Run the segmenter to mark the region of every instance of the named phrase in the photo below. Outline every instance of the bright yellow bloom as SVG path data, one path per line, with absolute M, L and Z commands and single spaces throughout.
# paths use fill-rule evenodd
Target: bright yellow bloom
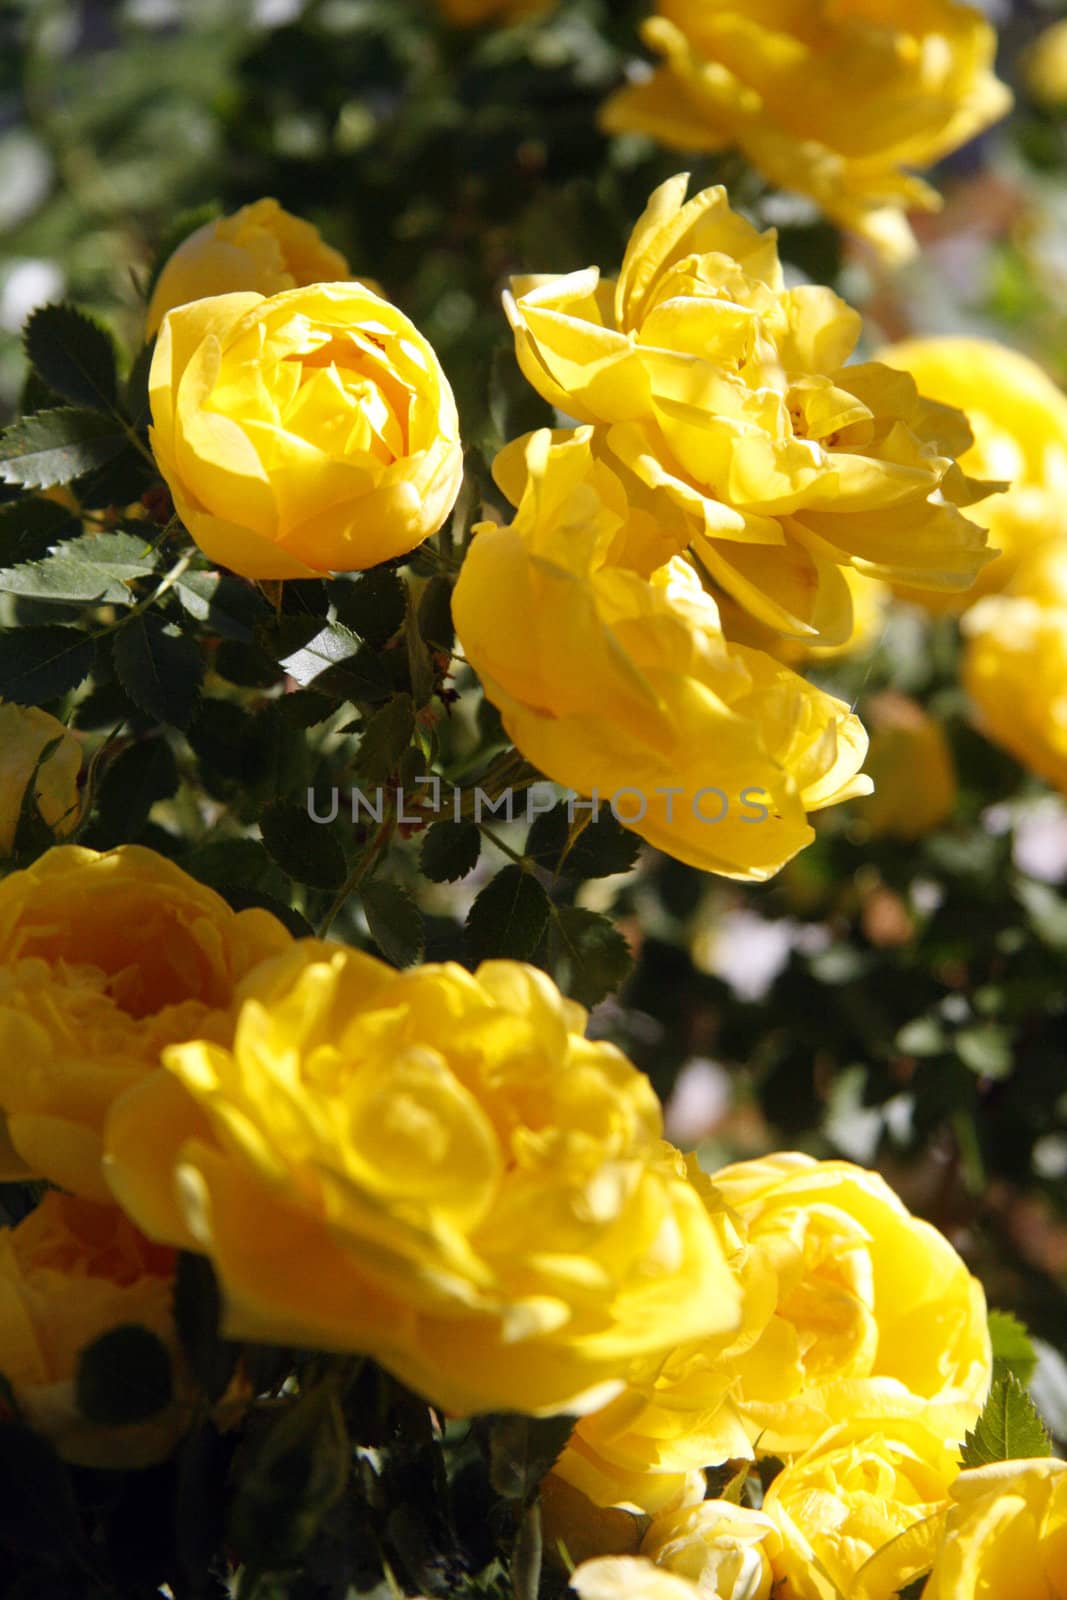
M 878 359 L 913 376 L 923 396 L 965 410 L 976 442 L 960 459 L 961 469 L 974 477 L 1003 481 L 1007 491 L 966 509 L 965 514 L 988 531 L 989 545 L 1000 553 L 978 575 L 971 591 L 955 594 L 903 589 L 902 596 L 937 612 L 960 611 L 983 595 L 1004 589 L 1021 560 L 1047 539 L 1067 537 L 1067 397 L 1031 359 L 993 341 L 962 337 L 916 339 L 883 349 Z
M 226 1331 L 236 1337 L 371 1354 L 400 1378 L 449 1410 L 579 1411 L 614 1392 L 631 1361 L 664 1348 L 681 1329 L 711 1333 L 738 1320 L 738 1292 L 706 1212 L 686 1180 L 678 1153 L 662 1142 L 660 1106 L 647 1079 L 613 1046 L 583 1038 L 586 1015 L 537 970 L 510 962 L 486 962 L 472 975 L 455 965 L 429 966 L 401 973 L 348 948 L 307 940 L 245 980 L 233 1048 L 198 1040 L 165 1051 L 167 1071 L 141 1083 L 115 1106 L 108 1129 L 108 1175 L 118 1199 L 150 1236 L 196 1248 L 210 1255 L 224 1291 Z
M 264 198 L 194 230 L 177 248 L 166 263 L 156 283 L 146 315 L 146 336 L 156 334 L 165 314 L 174 307 L 211 296 L 250 291 L 269 296 L 297 287 L 349 279 L 351 269 L 342 253 L 325 244 L 315 226 L 287 212 L 273 198 Z
M 439 528 L 454 504 L 463 472 L 458 419 L 450 387 L 432 348 L 401 311 L 360 283 L 348 282 L 299 287 L 267 298 L 255 293 L 226 294 L 177 307 L 164 318 L 151 367 L 152 448 L 183 522 L 208 557 L 247 577 L 279 579 L 366 568 L 410 551 Z
M 742 1288 L 742 1325 L 735 1336 L 679 1346 L 658 1366 L 650 1364 L 617 1400 L 580 1423 L 556 1470 L 600 1504 L 619 1501 L 652 1511 L 685 1489 L 684 1472 L 761 1452 L 788 1456 L 807 1449 L 830 1425 L 854 1418 L 922 1418 L 944 1439 L 960 1440 L 978 1416 L 992 1374 L 984 1292 L 944 1236 L 909 1212 L 878 1175 L 842 1161 L 817 1162 L 803 1155 L 786 1153 L 725 1168 L 710 1181 L 697 1175 L 713 1217 L 726 1203 L 736 1231 L 732 1264 Z
M 958 1470 L 954 1452 L 919 1421 L 899 1419 L 892 1421 L 843 1423 L 827 1431 L 807 1452 L 777 1475 L 764 1498 L 763 1511 L 777 1524 L 784 1543 L 775 1562 L 775 1600 L 888 1600 L 929 1567 L 940 1530 L 950 1485 Z
M 80 1352 L 101 1335 L 121 1325 L 136 1324 L 150 1329 L 175 1353 L 176 1339 L 171 1312 L 175 1252 L 148 1243 L 114 1205 L 99 1205 L 53 1191 L 17 1226 L 0 1229 L 0 1347 L 3 1373 L 30 1425 L 51 1438 L 64 1458 L 86 1466 L 131 1468 L 166 1458 L 183 1424 L 176 1403 L 139 1424 L 107 1427 L 89 1422 L 76 1407 L 74 1381 Z
M 700 1600 L 700 1596 L 723 1600 L 769 1600 L 773 1582 L 772 1560 L 780 1553 L 782 1541 L 774 1522 L 765 1514 L 723 1501 L 710 1500 L 689 1509 L 655 1518 L 647 1531 L 637 1556 L 600 1558 L 586 1562 L 571 1575 L 571 1586 L 583 1600 Z
M 1067 102 L 1067 18 L 1062 18 L 1043 30 L 1023 57 L 1023 68 L 1026 87 L 1031 97 L 1040 104 L 1052 109 L 1062 108 Z
M 916 701 L 894 691 L 886 691 L 866 703 L 865 715 L 873 730 L 867 768 L 874 783 L 874 793 L 862 804 L 859 813 L 874 835 L 914 841 L 939 826 L 952 815 L 957 799 L 957 780 L 951 751 L 941 724 L 928 715 Z
M 844 644 L 852 633 L 852 599 L 841 570 L 850 564 L 863 574 L 940 590 L 964 590 L 987 560 L 985 531 L 960 513 L 990 487 L 967 479 L 955 463 L 972 442 L 963 414 L 921 398 L 912 379 L 878 363 L 846 365 L 860 333 L 860 317 L 826 287 L 785 288 L 774 233 L 760 234 L 730 209 L 724 189 L 710 188 L 684 204 L 688 178 L 682 174 L 657 189 L 630 240 L 617 281 L 602 279 L 596 267 L 563 276 L 517 278 L 505 299 L 520 367 L 539 393 L 565 415 L 595 426 L 594 449 L 621 477 L 629 500 L 655 527 L 660 545 L 691 550 L 710 584 L 725 591 L 760 622 L 818 645 Z
M 75 846 L 60 846 L 0 883 L 0 1177 L 8 1181 L 38 1176 L 95 1200 L 111 1199 L 100 1170 L 102 1125 L 113 1098 L 158 1066 L 162 1045 L 222 1028 L 235 984 L 256 962 L 285 948 L 290 936 L 269 913 L 255 909 L 234 913 L 220 897 L 153 851 L 129 845 L 102 854 Z
M 510 448 L 496 462 L 497 477 L 520 508 L 511 527 L 481 526 L 467 554 L 453 598 L 453 615 L 462 645 L 518 749 L 546 775 L 580 794 L 614 806 L 618 817 L 656 847 L 697 867 L 738 878 L 767 879 L 814 837 L 805 813 L 870 790 L 859 771 L 867 745 L 863 729 L 844 703 L 818 690 L 764 653 L 724 641 L 716 607 L 692 567 L 681 557 L 646 572 L 644 562 L 662 558 L 654 523 L 632 512 L 617 477 L 591 453 L 589 428 L 556 438 L 545 431 L 526 440 L 524 461 Z
M 954 1483 L 942 1542 L 922 1600 L 1036 1600 L 1067 1600 L 1067 1463 L 1056 1458 L 1002 1462 L 962 1472 Z
M 0 703 L 0 859 L 12 856 L 19 819 L 27 787 L 36 768 L 35 796 L 38 813 L 58 838 L 70 833 L 80 818 L 78 779 L 81 763 L 81 747 L 77 738 L 56 718 L 37 708 Z M 48 758 L 38 767 L 44 749 L 58 739 L 59 743 Z
M 737 146 L 772 185 L 808 194 L 832 220 L 867 237 L 890 260 L 906 259 L 916 248 L 905 214 L 909 208 L 938 209 L 940 196 L 909 169 L 927 167 L 1002 117 L 1011 106 L 1011 93 L 993 75 L 996 33 L 977 9 L 954 0 L 845 0 L 657 0 L 657 15 L 643 24 L 643 38 L 664 62 L 648 79 L 619 91 L 606 105 L 602 118 L 609 131 L 642 131 L 677 149 L 703 152 Z
M 559 0 L 437 0 L 439 8 L 447 20 L 455 26 L 472 26 L 484 23 L 500 23 L 516 21 L 554 9 Z
M 1067 794 L 1067 613 L 1067 544 L 1067 540 L 1044 544 L 1020 567 L 1004 594 L 983 598 L 962 620 L 967 641 L 961 668 L 962 681 L 977 710 L 981 731 L 1016 757 L 1026 767 Z

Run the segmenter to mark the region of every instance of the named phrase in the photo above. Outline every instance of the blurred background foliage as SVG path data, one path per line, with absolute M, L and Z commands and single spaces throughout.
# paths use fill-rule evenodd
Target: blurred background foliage
M 207 203 L 227 211 L 267 193 L 314 221 L 357 271 L 375 277 L 434 343 L 457 392 L 476 485 L 500 443 L 547 418 L 517 374 L 498 295 L 508 273 L 614 265 L 651 188 L 683 163 L 638 136 L 609 141 L 596 130 L 595 108 L 637 56 L 638 0 L 565 0 L 549 18 L 495 30 L 448 30 L 430 0 L 132 0 L 119 4 L 7 0 L 0 8 L 0 412 L 14 410 L 25 374 L 18 332 L 33 306 L 66 296 L 99 313 L 129 349 L 138 346 L 149 265 Z M 910 1204 L 945 1230 L 985 1280 L 991 1305 L 1016 1308 L 1045 1343 L 1038 1381 L 1047 1420 L 1067 1438 L 1067 1366 L 1052 1347 L 1065 1345 L 1067 1243 L 1067 807 L 977 733 L 958 678 L 958 624 L 898 605 L 865 656 L 820 664 L 810 674 L 860 708 L 886 688 L 914 697 L 946 731 L 960 785 L 952 817 L 918 841 L 873 838 L 860 805 L 823 815 L 816 843 L 768 886 L 742 889 L 643 850 L 633 869 L 584 884 L 578 903 L 615 915 L 638 959 L 623 994 L 598 1007 L 592 1027 L 620 1042 L 650 1074 L 667 1103 L 670 1135 L 703 1151 L 708 1165 L 778 1145 L 878 1164 Z M 770 193 L 737 160 L 693 160 L 694 187 L 723 180 L 740 210 L 781 230 L 782 254 L 794 279 L 831 283 L 867 315 L 867 350 L 909 334 L 971 332 L 998 338 L 1033 355 L 1063 384 L 1067 372 L 1067 122 L 1030 97 L 1026 49 L 1063 5 L 988 0 L 1003 41 L 1001 73 L 1017 90 L 1016 114 L 934 175 L 947 199 L 941 214 L 919 220 L 920 260 L 893 275 L 790 197 Z M 460 922 L 484 876 L 481 864 L 462 886 L 431 891 L 428 955 L 462 957 Z M 454 764 L 463 763 L 463 721 L 452 734 Z

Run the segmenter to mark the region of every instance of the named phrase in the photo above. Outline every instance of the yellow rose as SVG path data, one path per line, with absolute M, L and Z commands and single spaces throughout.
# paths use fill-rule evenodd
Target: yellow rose
M 285 948 L 290 936 L 272 916 L 256 908 L 235 914 L 219 896 L 149 849 L 129 845 L 101 854 L 77 846 L 60 846 L 0 883 L 0 1178 L 13 1181 L 37 1175 L 96 1201 L 111 1199 L 100 1170 L 102 1125 L 110 1103 L 124 1089 L 158 1067 L 161 1046 L 223 1027 L 235 984 L 256 962 Z
M 683 1488 L 682 1473 L 760 1452 L 787 1456 L 807 1449 L 830 1425 L 852 1418 L 922 1418 L 945 1439 L 960 1440 L 978 1416 L 991 1378 L 992 1361 L 983 1290 L 945 1238 L 933 1226 L 913 1217 L 878 1175 L 842 1161 L 817 1162 L 801 1154 L 785 1153 L 724 1168 L 709 1182 L 691 1168 L 712 1215 L 725 1204 L 737 1234 L 732 1264 L 741 1286 L 742 1322 L 736 1336 L 679 1345 L 665 1360 L 632 1377 L 626 1392 L 598 1413 L 582 1419 L 556 1470 L 601 1505 L 619 1501 L 652 1511 Z
M 35 798 L 39 815 L 58 838 L 70 833 L 80 818 L 78 779 L 81 763 L 81 747 L 77 738 L 57 719 L 38 708 L 0 703 L 0 859 L 13 855 L 17 829 L 27 787 L 36 769 Z M 60 741 L 47 760 L 41 762 L 42 752 L 56 740 Z
M 192 232 L 169 257 L 156 283 L 146 315 L 146 336 L 156 334 L 165 314 L 177 306 L 212 296 L 248 290 L 267 296 L 301 286 L 348 279 L 351 271 L 343 254 L 325 244 L 315 226 L 285 211 L 273 198 L 263 198 L 229 215 L 209 222 Z
M 773 1583 L 772 1560 L 780 1553 L 782 1541 L 774 1522 L 764 1514 L 723 1501 L 710 1500 L 689 1509 L 655 1518 L 646 1533 L 638 1556 L 601 1558 L 584 1563 L 571 1575 L 571 1586 L 583 1600 L 699 1600 L 700 1596 L 723 1600 L 769 1600 Z
M 921 398 L 911 377 L 875 362 L 846 366 L 860 334 L 860 317 L 826 287 L 785 287 L 774 233 L 761 234 L 731 211 L 723 188 L 711 188 L 684 203 L 688 178 L 683 173 L 655 191 L 630 240 L 617 281 L 602 279 L 596 267 L 563 276 L 517 278 L 505 300 L 522 372 L 543 397 L 565 415 L 595 426 L 594 449 L 621 477 L 629 501 L 655 527 L 660 546 L 691 550 L 709 584 L 722 589 L 763 624 L 816 644 L 844 644 L 852 632 L 852 600 L 841 569 L 945 591 L 965 589 L 988 559 L 986 534 L 960 510 L 990 489 L 963 476 L 955 461 L 973 442 L 963 414 Z
M 1036 102 L 1053 110 L 1062 108 L 1067 102 L 1067 18 L 1063 18 L 1044 29 L 1024 55 L 1022 64 L 1027 91 Z
M 888 836 L 905 840 L 916 840 L 945 822 L 954 812 L 957 794 L 955 766 L 943 728 L 914 701 L 894 691 L 886 691 L 866 703 L 865 715 L 873 730 L 867 768 L 874 783 L 874 794 L 864 801 L 859 812 L 874 837 Z
M 1000 552 L 979 574 L 972 589 L 963 595 L 901 589 L 903 597 L 939 612 L 962 610 L 984 594 L 1004 589 L 1022 559 L 1044 540 L 1067 537 L 1067 397 L 1030 358 L 992 341 L 963 337 L 916 339 L 889 347 L 878 355 L 885 364 L 910 373 L 925 397 L 965 410 L 976 442 L 960 459 L 961 470 L 975 477 L 1005 481 L 1008 491 L 967 509 L 964 514 L 989 531 L 990 546 Z
M 784 1545 L 775 1560 L 775 1600 L 888 1600 L 929 1567 L 938 1538 L 950 1484 L 958 1471 L 954 1453 L 919 1421 L 898 1420 L 881 1423 L 866 1421 L 841 1424 L 827 1431 L 810 1449 L 776 1476 L 764 1498 L 763 1511 L 777 1524 Z
M 650 77 L 618 92 L 605 106 L 602 119 L 609 132 L 642 131 L 679 150 L 705 151 L 737 146 L 772 185 L 808 194 L 832 220 L 867 237 L 889 260 L 903 260 L 916 251 L 905 213 L 909 208 L 938 209 L 939 195 L 909 170 L 929 166 L 1002 117 L 1011 108 L 1011 92 L 992 75 L 997 35 L 978 10 L 953 0 L 884 0 L 878 5 L 839 4 L 832 0 L 764 0 L 757 6 L 726 0 L 658 0 L 657 14 L 642 26 L 644 41 L 664 62 Z
M 171 1310 L 175 1252 L 147 1242 L 114 1205 L 103 1206 L 53 1191 L 17 1226 L 0 1229 L 0 1366 L 28 1423 L 52 1439 L 62 1456 L 77 1464 L 104 1467 L 141 1467 L 168 1456 L 184 1424 L 177 1400 L 144 1422 L 111 1427 L 91 1422 L 76 1407 L 74 1379 L 81 1351 L 100 1336 L 121 1325 L 138 1324 L 156 1334 L 175 1356 L 176 1341 Z
M 738 878 L 765 880 L 814 837 L 806 813 L 870 790 L 859 771 L 867 745 L 863 729 L 846 705 L 814 687 L 768 655 L 724 640 L 716 607 L 689 563 L 679 557 L 646 574 L 641 568 L 656 542 L 639 518 L 631 518 L 619 481 L 590 451 L 588 428 L 554 443 L 546 431 L 529 438 L 518 514 L 510 528 L 482 525 L 467 554 L 453 598 L 453 615 L 463 648 L 517 747 L 548 777 L 614 809 L 617 818 L 658 848 L 699 868 Z M 517 470 L 516 457 L 509 451 L 497 465 L 506 488 Z
M 1067 702 L 1063 690 L 1067 679 L 1067 540 L 1042 545 L 1019 569 L 1004 594 L 983 598 L 965 615 L 962 625 L 966 641 L 961 667 L 962 682 L 978 712 L 979 725 L 989 738 L 1015 756 L 1023 765 L 1067 794 Z
M 489 22 L 512 22 L 554 9 L 559 0 L 437 0 L 438 6 L 447 21 L 456 26 L 471 26 Z
M 1067 1463 L 1056 1458 L 1002 1462 L 962 1472 L 954 1482 L 942 1541 L 922 1600 L 1038 1600 L 1067 1600 Z
M 632 1360 L 665 1347 L 681 1329 L 711 1333 L 738 1320 L 738 1293 L 712 1227 L 675 1151 L 661 1141 L 661 1109 L 648 1081 L 614 1047 L 582 1037 L 586 1015 L 537 970 L 509 962 L 487 962 L 473 975 L 454 965 L 428 966 L 402 974 L 348 948 L 307 940 L 245 980 L 233 1048 L 198 1040 L 165 1050 L 166 1071 L 142 1082 L 114 1107 L 108 1129 L 108 1175 L 119 1201 L 150 1236 L 200 1249 L 211 1257 L 223 1288 L 226 1331 L 236 1337 L 370 1354 L 413 1387 L 453 1412 L 504 1409 L 538 1413 L 584 1409 L 614 1391 Z
M 455 502 L 463 470 L 455 399 L 432 348 L 400 311 L 362 284 L 337 282 L 292 289 L 267 298 L 255 293 L 226 294 L 176 307 L 163 320 L 150 372 L 151 442 L 160 469 L 187 529 L 209 558 L 247 577 L 277 579 L 367 568 L 410 551 L 439 528 Z

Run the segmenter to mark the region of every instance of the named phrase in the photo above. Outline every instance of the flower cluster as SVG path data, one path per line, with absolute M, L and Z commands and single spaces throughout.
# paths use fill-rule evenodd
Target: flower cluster
M 656 14 L 643 25 L 644 40 L 664 61 L 649 77 L 619 91 L 604 107 L 603 121 L 608 130 L 644 132 L 679 150 L 709 151 L 737 146 L 772 184 L 809 195 L 832 220 L 865 236 L 890 259 L 906 258 L 916 249 L 905 211 L 936 208 L 940 197 L 910 169 L 927 167 L 1002 117 L 1011 106 L 1010 92 L 992 75 L 996 33 L 977 8 L 951 0 L 895 0 L 875 6 L 834 4 L 831 0 L 762 0 L 756 7 L 729 0 L 657 0 Z

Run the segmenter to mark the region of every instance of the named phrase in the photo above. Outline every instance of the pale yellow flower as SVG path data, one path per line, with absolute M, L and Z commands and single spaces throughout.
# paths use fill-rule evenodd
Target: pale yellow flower
M 674 1149 L 662 1142 L 660 1107 L 647 1079 L 612 1045 L 583 1038 L 585 1014 L 536 969 L 509 962 L 486 962 L 473 975 L 457 966 L 428 966 L 401 973 L 350 949 L 306 940 L 246 979 L 232 1046 L 196 1039 L 164 1051 L 166 1070 L 135 1086 L 113 1109 L 107 1132 L 109 1180 L 123 1207 L 150 1236 L 198 1249 L 211 1257 L 224 1295 L 226 1332 L 236 1337 L 372 1355 L 407 1383 L 449 1410 L 581 1411 L 617 1390 L 628 1365 L 686 1331 L 710 1333 L 738 1322 L 738 1291 L 711 1223 Z
M 766 879 L 813 838 L 807 813 L 870 790 L 860 771 L 867 744 L 863 729 L 844 703 L 824 693 L 763 652 L 724 640 L 716 607 L 691 564 L 679 557 L 646 570 L 665 553 L 654 522 L 631 509 L 619 479 L 593 452 L 590 428 L 554 439 L 546 431 L 528 438 L 523 462 L 510 450 L 497 465 L 502 483 L 521 503 L 511 527 L 482 526 L 475 534 L 453 595 L 453 613 L 460 643 L 519 750 L 545 774 L 583 796 L 595 797 L 655 847 L 703 869 L 738 878 Z
M 649 524 L 647 566 L 687 547 L 711 586 L 722 589 L 763 624 L 816 645 L 844 645 L 853 631 L 851 595 L 841 569 L 851 566 L 864 575 L 944 591 L 965 590 L 988 559 L 986 533 L 960 510 L 985 496 L 990 486 L 966 478 L 955 462 L 973 442 L 962 412 L 922 398 L 910 377 L 876 362 L 848 365 L 860 332 L 860 317 L 826 287 L 785 287 L 773 232 L 761 235 L 730 209 L 724 189 L 708 189 L 685 203 L 687 179 L 683 174 L 659 187 L 635 228 L 617 280 L 603 279 L 595 266 L 569 275 L 515 278 L 506 301 L 520 367 L 537 391 L 564 415 L 594 426 L 593 449 L 620 478 L 633 509 Z
M 78 777 L 81 766 L 81 744 L 59 720 L 39 708 L 0 703 L 0 859 L 12 855 L 16 834 L 28 784 L 37 769 L 34 796 L 39 816 L 60 838 L 70 833 L 80 820 Z M 40 761 L 45 748 L 59 741 L 46 760 Z
M 737 146 L 773 185 L 809 195 L 832 220 L 867 237 L 891 261 L 914 254 L 915 243 L 905 215 L 909 208 L 937 209 L 940 196 L 912 172 L 927 167 L 1002 117 L 1011 106 L 1011 93 L 992 75 L 997 35 L 978 9 L 955 0 L 890 0 L 877 6 L 838 3 L 834 0 L 657 0 L 656 13 L 641 29 L 646 43 L 663 61 L 651 76 L 619 91 L 604 107 L 603 122 L 610 131 L 640 131 L 680 150 L 711 151 Z
M 159 1068 L 160 1048 L 179 1039 L 227 1030 L 227 1013 L 237 981 L 258 961 L 285 948 L 291 937 L 273 917 L 258 908 L 234 913 L 222 898 L 152 851 L 132 844 L 102 854 L 77 846 L 59 846 L 0 883 L 0 1177 L 9 1181 L 39 1176 L 95 1200 L 111 1199 L 100 1169 L 102 1124 L 113 1099 L 126 1087 Z
M 150 372 L 153 452 L 185 526 L 208 557 L 247 577 L 277 579 L 361 569 L 409 552 L 439 528 L 454 505 L 463 473 L 455 399 L 433 349 L 400 310 L 358 282 L 336 282 L 296 288 L 266 298 L 258 293 L 226 294 L 176 307 L 163 320 Z

